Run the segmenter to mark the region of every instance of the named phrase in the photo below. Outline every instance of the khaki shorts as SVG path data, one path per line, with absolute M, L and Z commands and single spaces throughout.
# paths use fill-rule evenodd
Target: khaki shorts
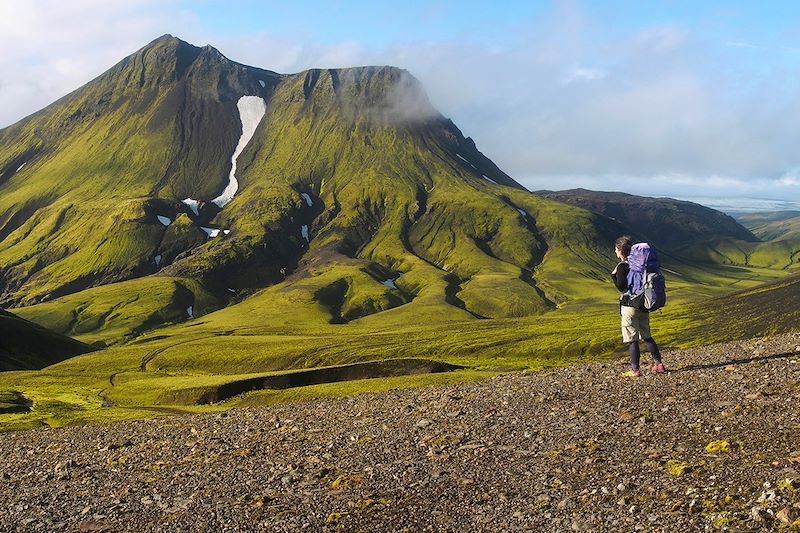
M 624 344 L 651 338 L 649 319 L 649 313 L 627 306 L 621 306 L 621 329 Z

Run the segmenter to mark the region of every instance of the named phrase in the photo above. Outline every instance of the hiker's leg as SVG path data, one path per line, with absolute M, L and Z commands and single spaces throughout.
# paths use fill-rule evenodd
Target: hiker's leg
M 622 340 L 624 344 L 629 344 L 635 341 L 639 341 L 641 338 L 637 329 L 637 325 L 634 320 L 636 310 L 630 307 L 624 306 L 620 307 Z
M 629 345 L 629 352 L 630 356 L 631 370 L 638 371 L 640 367 L 640 349 L 638 341 L 632 341 Z
M 650 313 L 643 311 L 637 311 L 638 326 L 638 330 L 640 334 L 640 338 L 644 341 L 646 350 L 650 352 L 654 362 L 657 364 L 661 363 L 660 351 L 652 336 L 650 328 Z
M 653 361 L 657 364 L 662 362 L 661 361 L 660 351 L 658 346 L 652 337 L 644 339 L 644 341 L 647 350 L 651 353 Z

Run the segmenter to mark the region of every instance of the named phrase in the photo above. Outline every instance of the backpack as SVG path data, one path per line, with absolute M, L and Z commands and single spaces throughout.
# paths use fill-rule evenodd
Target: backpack
M 628 259 L 629 270 L 628 277 L 628 291 L 625 296 L 627 300 L 626 305 L 642 310 L 654 311 L 664 306 L 666 302 L 666 292 L 665 281 L 660 269 L 660 263 L 655 249 L 647 243 L 638 243 L 632 246 Z

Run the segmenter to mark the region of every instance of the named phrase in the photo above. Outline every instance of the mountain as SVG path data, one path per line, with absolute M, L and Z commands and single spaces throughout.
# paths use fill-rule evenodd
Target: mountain
M 0 132 L 0 303 L 17 307 L 21 314 L 57 330 L 96 342 L 127 340 L 163 323 L 184 321 L 244 300 L 266 287 L 282 286 L 281 298 L 304 314 L 321 308 L 326 322 L 344 323 L 400 306 L 409 317 L 429 316 L 441 320 L 526 316 L 551 310 L 576 290 L 562 275 L 564 265 L 587 279 L 604 279 L 608 265 L 607 242 L 621 231 L 614 221 L 530 194 L 477 149 L 475 143 L 432 107 L 418 81 L 405 71 L 390 66 L 316 70 L 286 75 L 236 63 L 209 46 L 198 48 L 171 36 L 162 36 L 68 96 Z
M 565 365 L 612 352 L 619 344 L 618 293 L 610 282 L 613 239 L 627 232 L 660 244 L 671 303 L 653 324 L 665 347 L 700 342 L 707 336 L 696 316 L 726 318 L 716 298 L 741 289 L 756 295 L 761 282 L 785 277 L 797 257 L 794 240 L 761 242 L 726 216 L 696 205 L 628 197 L 614 202 L 653 202 L 651 211 L 667 213 L 657 221 L 629 213 L 613 214 L 608 196 L 591 210 L 525 190 L 480 152 L 473 141 L 433 108 L 419 82 L 403 70 L 386 66 L 310 70 L 295 74 L 281 74 L 233 62 L 210 46 L 200 48 L 164 35 L 81 88 L 0 132 L 0 305 L 12 306 L 16 328 L 26 319 L 56 333 L 36 332 L 47 349 L 21 353 L 15 367 L 36 368 L 67 356 L 55 349 L 68 335 L 98 350 L 51 365 L 43 372 L 0 373 L 0 403 L 26 411 L 0 418 L 0 429 L 140 418 L 182 409 L 199 410 L 478 379 L 509 370 Z M 744 298 L 736 313 L 758 317 L 761 300 Z M 764 331 L 773 326 L 754 320 L 748 331 Z M 792 299 L 787 297 L 785 315 L 792 316 Z
M 583 208 L 620 222 L 626 227 L 634 238 L 654 243 L 676 261 L 692 264 L 723 265 L 776 269 L 795 269 L 800 267 L 800 233 L 792 232 L 792 221 L 786 221 L 777 229 L 761 229 L 757 235 L 731 217 L 721 212 L 695 203 L 667 198 L 650 198 L 615 192 L 602 192 L 577 189 L 565 191 L 537 191 L 540 196 Z
M 764 240 L 774 240 L 792 238 L 800 238 L 800 211 L 780 211 L 776 212 L 754 213 L 743 215 L 738 219 L 740 223 L 746 227 L 755 235 Z
M 617 220 L 635 230 L 637 237 L 665 247 L 669 247 L 719 237 L 741 240 L 747 242 L 759 242 L 758 238 L 733 218 L 723 213 L 696 203 L 668 198 L 650 198 L 618 192 L 602 192 L 583 189 L 560 191 L 536 191 L 541 196 L 583 208 Z
M 87 353 L 94 349 L 90 346 L 66 337 L 54 333 L 5 311 L 0 310 L 0 371 L 34 369 L 40 369 L 50 365 L 77 355 Z

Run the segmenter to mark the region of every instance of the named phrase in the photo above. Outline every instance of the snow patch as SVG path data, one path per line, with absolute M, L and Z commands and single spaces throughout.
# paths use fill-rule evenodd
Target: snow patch
M 528 213 L 522 209 L 518 208 L 517 209 L 517 210 L 523 218 L 527 217 L 528 215 Z
M 223 229 L 223 234 L 226 235 L 230 234 L 231 230 L 227 229 L 225 229 L 224 231 Z
M 304 199 L 309 207 L 313 207 L 313 203 L 312 199 L 308 193 L 302 192 L 304 193 L 301 193 L 302 198 Z
M 263 89 L 264 87 L 265 89 L 266 85 L 265 81 L 261 80 L 259 80 L 260 85 L 261 85 Z
M 162 255 L 159 254 L 154 257 L 154 262 L 157 267 L 160 266 L 162 259 Z
M 204 227 L 201 227 L 201 231 L 202 230 L 207 233 L 208 237 L 213 238 L 218 236 L 221 230 L 220 229 Z
M 233 199 L 238 190 L 238 181 L 235 176 L 237 165 L 237 159 L 252 138 L 257 127 L 264 115 L 266 110 L 266 104 L 264 100 L 257 96 L 242 96 L 237 103 L 237 107 L 239 111 L 242 125 L 242 133 L 235 150 L 231 158 L 231 169 L 229 175 L 229 183 L 220 196 L 211 201 L 221 208 L 222 208 Z
M 301 233 L 303 237 L 308 242 L 310 242 L 309 235 L 308 225 L 303 225 L 301 229 Z
M 497 182 L 485 175 L 483 175 L 483 178 L 488 181 L 494 184 L 498 184 Z
M 25 162 L 23 163 L 19 166 L 15 172 L 19 172 L 27 163 L 28 162 Z
M 471 163 L 469 161 L 459 154 L 456 154 L 460 159 L 472 167 L 472 168 L 477 170 L 477 168 Z
M 157 220 L 158 218 L 159 222 L 165 226 L 169 226 L 172 222 L 173 221 L 169 218 L 161 215 L 157 215 Z
M 193 313 L 193 306 L 188 306 L 186 310 L 188 318 L 191 319 L 193 319 L 194 318 Z
M 381 283 L 385 286 L 391 289 L 397 289 L 395 282 L 403 276 L 403 273 L 399 273 L 396 278 L 390 278 L 383 281 Z
M 232 288 L 227 288 L 228 291 L 233 294 L 234 293 L 236 292 L 236 289 Z
M 199 216 L 199 201 L 190 198 L 186 198 L 181 201 L 190 208 L 192 212 L 194 212 L 195 216 Z

